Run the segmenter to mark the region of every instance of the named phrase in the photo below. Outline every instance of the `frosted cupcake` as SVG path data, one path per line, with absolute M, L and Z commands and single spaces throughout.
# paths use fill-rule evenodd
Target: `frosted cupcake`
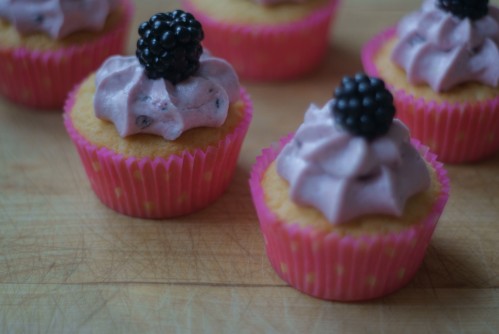
M 443 162 L 458 163 L 476 161 L 487 157 L 499 151 L 499 116 L 498 112 L 499 96 L 499 9 L 485 1 L 460 1 L 428 0 L 423 2 L 421 9 L 403 18 L 397 26 L 385 30 L 366 44 L 362 53 L 364 68 L 368 73 L 382 77 L 394 93 L 399 118 L 405 122 L 411 130 L 412 135 L 430 147 Z
M 273 267 L 280 277 L 292 286 L 309 295 L 328 300 L 355 301 L 381 297 L 406 285 L 416 273 L 423 259 L 425 252 L 448 197 L 448 179 L 441 165 L 427 148 L 410 139 L 408 130 L 399 119 L 392 119 L 395 112 L 390 94 L 381 80 L 356 74 L 355 78 L 346 78 L 336 92 L 336 98 L 322 107 L 311 105 L 296 133 L 282 139 L 278 144 L 264 150 L 251 171 L 250 186 L 265 242 L 267 254 Z
M 245 0 L 241 1 L 223 0 L 181 0 L 182 6 L 195 15 L 203 25 L 207 34 L 204 45 L 216 55 L 226 59 L 231 62 L 242 79 L 246 79 L 262 81 L 292 79 L 310 72 L 319 66 L 326 53 L 328 44 L 330 25 L 336 12 L 339 0 Z
M 70 89 L 91 72 L 96 70 L 108 56 L 123 53 L 126 45 L 128 29 L 133 13 L 133 8 L 130 0 L 90 0 L 78 1 L 60 0 L 38 1 L 4 0 L 0 2 L 0 94 L 13 102 L 36 108 L 61 108 Z
M 248 96 L 239 84 L 237 75 L 228 62 L 205 53 L 200 45 L 203 35 L 202 27 L 190 14 L 179 11 L 154 15 L 139 27 L 140 36 L 137 46 L 137 56 L 115 56 L 108 59 L 99 69 L 96 74 L 89 77 L 73 92 L 66 103 L 64 117 L 66 128 L 77 148 L 93 189 L 102 202 L 109 207 L 123 214 L 145 218 L 166 218 L 187 214 L 203 208 L 218 198 L 227 188 L 234 172 L 241 146 L 252 117 L 252 107 Z

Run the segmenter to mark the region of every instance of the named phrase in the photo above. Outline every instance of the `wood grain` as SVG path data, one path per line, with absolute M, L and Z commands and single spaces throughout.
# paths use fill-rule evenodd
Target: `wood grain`
M 92 193 L 76 152 L 64 130 L 60 111 L 40 112 L 20 107 L 0 99 L 0 333 L 112 333 L 163 332 L 254 333 L 259 332 L 306 333 L 499 333 L 499 328 L 499 171 L 499 155 L 475 165 L 448 166 L 452 184 L 451 196 L 420 271 L 408 286 L 395 294 L 370 302 L 350 304 L 326 302 L 303 295 L 286 285 L 273 271 L 268 261 L 247 185 L 249 170 L 261 149 L 297 127 L 309 102 L 324 104 L 342 75 L 360 71 L 359 47 L 375 32 L 396 21 L 404 13 L 418 7 L 420 1 L 372 0 L 345 0 L 333 30 L 328 57 L 319 71 L 297 81 L 269 84 L 244 83 L 251 94 L 255 105 L 255 116 L 243 149 L 235 177 L 227 193 L 213 205 L 198 213 L 174 220 L 150 221 L 125 217 L 105 208 Z M 156 12 L 176 8 L 177 1 L 137 1 L 136 23 Z M 133 53 L 135 35 L 131 35 L 128 52 Z

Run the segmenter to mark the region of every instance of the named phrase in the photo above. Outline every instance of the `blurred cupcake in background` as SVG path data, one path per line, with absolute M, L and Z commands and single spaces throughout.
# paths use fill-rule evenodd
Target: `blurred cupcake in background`
M 188 214 L 206 207 L 222 195 L 229 185 L 236 168 L 240 150 L 252 118 L 252 104 L 246 91 L 241 87 L 236 73 L 229 63 L 204 51 L 200 43 L 204 35 L 201 25 L 191 14 L 179 10 L 169 13 L 158 13 L 140 25 L 136 56 L 112 56 L 102 66 L 71 93 L 65 106 L 65 126 L 78 151 L 93 190 L 101 201 L 113 210 L 134 217 L 161 219 Z
M 98 68 L 109 55 L 124 53 L 128 35 L 128 29 L 134 12 L 131 0 L 84 0 L 80 1 L 64 0 L 33 1 L 19 0 L 1 0 L 0 5 L 0 94 L 12 101 L 29 107 L 43 109 L 62 108 L 68 92 L 88 74 Z
M 245 0 L 241 1 L 223 0 L 181 0 L 182 6 L 196 16 L 203 25 L 206 33 L 204 44 L 213 54 L 228 60 L 234 67 L 242 79 L 259 81 L 284 80 L 296 78 L 312 71 L 319 66 L 325 55 L 328 47 L 330 27 L 339 4 L 339 0 Z
M 439 160 L 450 163 L 461 163 L 481 160 L 499 151 L 499 8 L 490 4 L 488 0 L 459 0 L 455 1 L 443 0 L 425 0 L 418 11 L 411 13 L 401 20 L 396 27 L 391 27 L 376 36 L 365 45 L 362 52 L 362 60 L 367 73 L 382 77 L 394 94 L 399 117 L 411 130 L 412 135 L 427 145 L 439 156 Z

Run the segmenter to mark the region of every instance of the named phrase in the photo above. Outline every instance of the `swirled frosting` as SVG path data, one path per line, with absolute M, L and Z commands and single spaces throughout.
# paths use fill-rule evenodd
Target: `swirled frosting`
M 40 32 L 46 33 L 55 39 L 64 37 L 74 32 L 88 30 L 98 30 L 102 29 L 106 21 L 108 14 L 120 4 L 120 0 L 12 0 L 0 0 L 0 18 L 9 21 L 20 33 L 25 34 Z
M 251 0 L 254 2 L 258 4 L 265 5 L 273 5 L 285 3 L 304 3 L 308 1 L 306 0 Z
M 144 70 L 135 56 L 114 56 L 108 59 L 96 73 L 96 92 L 94 98 L 95 115 L 99 118 L 113 122 L 120 136 L 124 137 L 139 133 L 147 133 L 161 136 L 167 140 L 174 140 L 187 130 L 196 127 L 217 127 L 223 124 L 227 116 L 229 104 L 239 99 L 239 82 L 236 74 L 231 65 L 222 59 L 203 54 L 200 59 L 200 68 L 193 76 L 175 85 L 165 79 L 151 80 L 145 75 Z
M 435 0 L 427 0 L 422 5 L 421 9 L 408 15 L 399 22 L 397 32 L 399 40 L 392 53 L 392 60 L 400 66 L 405 69 L 409 82 L 416 84 L 427 83 L 437 92 L 446 91 L 461 83 L 474 81 L 496 87 L 499 83 L 499 9 L 491 5 L 487 16 L 475 21 L 468 19 L 460 19 L 438 8 Z
M 298 204 L 314 206 L 332 224 L 340 224 L 365 214 L 388 214 L 398 216 L 402 215 L 406 200 L 412 196 L 428 188 L 430 183 L 429 173 L 423 159 L 410 142 L 409 131 L 404 124 L 395 118 L 388 133 L 371 141 L 352 135 L 336 126 L 331 115 L 331 100 L 322 108 L 311 105 L 305 115 L 304 122 L 298 129 L 294 137 L 283 149 L 277 158 L 277 173 L 289 182 L 290 190 L 290 198 Z

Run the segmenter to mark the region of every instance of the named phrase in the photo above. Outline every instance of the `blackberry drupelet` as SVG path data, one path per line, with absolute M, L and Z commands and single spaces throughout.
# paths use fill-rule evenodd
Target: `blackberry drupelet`
M 163 78 L 175 84 L 186 79 L 198 70 L 200 64 L 199 59 L 203 51 L 201 43 L 204 37 L 202 26 L 192 15 L 181 10 L 177 10 L 169 13 L 159 13 L 154 15 L 147 21 L 141 23 L 138 30 L 140 37 L 137 42 L 137 46 L 136 55 L 139 61 L 145 68 L 146 75 L 151 79 L 156 79 Z
M 332 107 L 332 113 L 336 124 L 352 134 L 358 136 L 362 136 L 368 140 L 372 140 L 379 136 L 386 134 L 391 126 L 395 113 L 395 108 L 393 104 L 393 96 L 386 88 L 382 80 L 360 73 L 352 77 L 343 77 L 340 87 L 336 88 L 334 95 L 335 97 Z
M 472 20 L 477 20 L 487 15 L 488 13 L 488 8 L 489 0 L 436 0 L 439 8 L 445 11 L 449 12 L 453 15 L 461 19 L 468 18 Z

